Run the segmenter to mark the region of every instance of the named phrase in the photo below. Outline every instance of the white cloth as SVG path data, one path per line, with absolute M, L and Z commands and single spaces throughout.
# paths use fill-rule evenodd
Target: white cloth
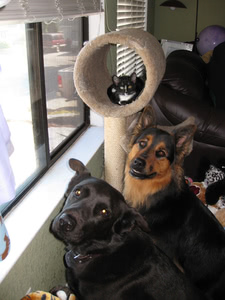
M 1 106 L 0 107 L 0 205 L 11 200 L 15 197 L 15 181 L 13 172 L 10 164 L 9 157 L 12 153 L 13 151 L 13 147 L 10 138 L 10 133 L 7 122 L 6 122 Z

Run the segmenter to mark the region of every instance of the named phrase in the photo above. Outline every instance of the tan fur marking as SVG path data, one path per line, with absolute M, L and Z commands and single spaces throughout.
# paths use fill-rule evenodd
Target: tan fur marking
M 157 174 L 155 178 L 149 179 L 143 179 L 145 180 L 135 178 L 129 174 L 130 168 L 130 164 L 132 160 L 136 158 L 140 154 L 138 146 L 134 145 L 129 155 L 128 156 L 125 168 L 125 179 L 124 177 L 125 184 L 123 193 L 125 198 L 133 207 L 137 207 L 141 205 L 146 202 L 146 198 L 151 195 L 163 189 L 170 183 L 172 176 L 172 171 L 169 163 L 167 159 L 154 163 L 157 165 L 153 169 L 155 172 L 157 168 Z M 147 168 L 150 166 L 148 164 Z

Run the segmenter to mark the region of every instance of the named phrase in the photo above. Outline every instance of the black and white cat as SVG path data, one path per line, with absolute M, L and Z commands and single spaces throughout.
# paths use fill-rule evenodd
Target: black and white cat
M 142 91 L 144 87 L 144 82 L 141 78 L 137 77 L 136 73 L 135 72 L 130 75 L 132 76 L 121 76 L 119 77 L 115 75 L 112 78 L 112 80 L 113 84 L 108 88 L 107 93 L 110 100 L 115 104 L 121 105 L 125 105 L 130 103 L 134 101 L 139 95 Z

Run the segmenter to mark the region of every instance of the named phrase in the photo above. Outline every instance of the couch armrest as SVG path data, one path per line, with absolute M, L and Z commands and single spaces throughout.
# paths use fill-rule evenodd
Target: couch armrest
M 167 121 L 164 120 L 162 125 L 175 125 L 182 122 L 190 116 L 195 117 L 196 124 L 198 128 L 195 136 L 195 140 L 199 142 L 206 143 L 210 145 L 225 147 L 225 111 L 216 109 L 204 102 L 200 102 L 193 98 L 182 94 L 162 84 L 159 87 L 152 100 L 152 105 L 155 110 L 159 109 L 167 120 Z

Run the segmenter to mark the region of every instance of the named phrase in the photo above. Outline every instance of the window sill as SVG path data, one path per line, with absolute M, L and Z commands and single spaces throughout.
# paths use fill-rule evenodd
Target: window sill
M 104 132 L 103 127 L 89 127 L 87 130 L 62 156 L 48 171 L 34 187 L 29 192 L 23 199 L 5 218 L 5 224 L 9 234 L 11 243 L 10 253 L 4 261 L 0 262 L 0 283 L 1 283 L 25 250 L 35 237 L 38 232 L 54 210 L 61 200 L 70 179 L 74 174 L 68 165 L 68 160 L 71 158 L 76 158 L 82 161 L 86 165 L 91 159 L 102 144 L 104 139 Z

